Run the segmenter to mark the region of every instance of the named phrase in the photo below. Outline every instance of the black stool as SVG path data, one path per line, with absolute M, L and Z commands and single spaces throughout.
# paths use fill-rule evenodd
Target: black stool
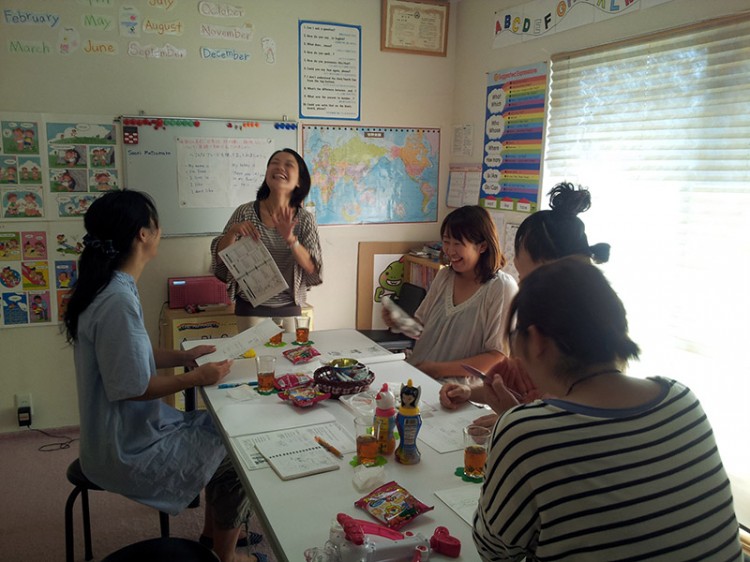
M 82 506 L 85 548 L 85 561 L 93 560 L 88 495 L 88 491 L 106 491 L 86 478 L 81 469 L 79 458 L 69 465 L 66 473 L 67 478 L 74 487 L 67 500 L 65 508 L 65 531 L 66 553 L 66 562 L 74 562 L 73 508 L 77 497 L 80 493 L 82 500 Z M 164 512 L 159 512 L 161 537 L 169 538 L 169 515 Z
M 217 562 L 219 559 L 213 551 L 197 542 L 182 538 L 164 537 L 146 540 L 127 546 L 105 557 L 101 562 Z

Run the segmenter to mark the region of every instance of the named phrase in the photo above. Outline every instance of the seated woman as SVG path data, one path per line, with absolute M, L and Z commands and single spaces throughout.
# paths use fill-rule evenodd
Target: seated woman
M 91 204 L 84 217 L 84 248 L 78 263 L 78 279 L 64 316 L 67 339 L 74 347 L 81 431 L 80 444 L 80 463 L 85 476 L 101 487 L 173 515 L 183 510 L 206 487 L 205 521 L 201 542 L 211 544 L 222 562 L 265 561 L 267 556 L 258 552 L 251 558 L 235 551 L 242 525 L 250 514 L 250 503 L 207 411 L 180 412 L 159 399 L 191 387 L 215 384 L 229 373 L 232 361 L 210 362 L 197 367 L 195 359 L 216 349 L 205 344 L 186 351 L 153 349 L 143 321 L 143 313 L 136 284 L 147 264 L 156 257 L 161 235 L 157 210 L 149 197 L 137 191 L 108 191 Z M 177 366 L 194 367 L 182 376 L 157 375 L 156 369 Z
M 516 327 L 510 332 L 511 348 L 538 389 L 555 397 L 511 407 L 496 424 L 485 469 L 486 478 L 473 524 L 475 543 L 483 561 L 553 560 L 562 561 L 660 560 L 742 561 L 742 555 L 730 486 L 710 426 L 696 396 L 681 383 L 664 377 L 637 379 L 623 374 L 627 361 L 638 357 L 639 347 L 629 338 L 626 313 L 622 303 L 598 268 L 576 258 L 565 258 L 539 268 L 525 278 L 510 309 Z M 500 411 L 515 402 L 497 376 L 489 376 L 485 385 L 487 401 Z
M 424 326 L 421 337 L 416 341 L 408 362 L 443 383 L 452 380 L 464 380 L 468 375 L 460 364 L 467 363 L 481 370 L 488 370 L 503 357 L 504 339 L 502 328 L 510 301 L 518 286 L 511 276 L 501 271 L 506 261 L 500 249 L 495 225 L 487 211 L 479 206 L 465 206 L 448 213 L 441 226 L 442 252 L 451 264 L 438 272 L 415 316 Z M 383 320 L 389 327 L 395 327 L 390 315 L 383 307 Z
M 589 209 L 591 204 L 591 195 L 587 189 L 568 183 L 557 184 L 549 193 L 551 210 L 538 211 L 526 218 L 519 227 L 514 242 L 514 263 L 521 281 L 536 268 L 546 263 L 568 256 L 577 256 L 595 263 L 606 263 L 609 257 L 610 245 L 602 243 L 589 246 L 584 224 L 576 215 Z M 506 384 L 515 395 L 518 402 L 533 400 L 541 396 L 514 361 L 504 357 L 489 370 L 502 374 Z M 449 409 L 455 409 L 467 401 L 485 402 L 483 385 L 456 384 L 445 384 L 440 394 L 441 405 Z M 492 426 L 498 417 L 493 414 L 478 418 L 477 424 Z

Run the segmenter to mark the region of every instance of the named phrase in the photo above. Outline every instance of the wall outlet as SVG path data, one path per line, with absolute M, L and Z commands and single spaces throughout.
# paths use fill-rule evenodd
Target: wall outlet
M 16 394 L 15 397 L 18 423 L 19 427 L 27 427 L 31 426 L 32 420 L 32 407 L 31 394 Z
M 28 407 L 30 411 L 34 412 L 33 411 L 32 402 L 32 397 L 30 393 L 24 394 L 15 394 L 15 401 L 16 409 L 24 407 Z

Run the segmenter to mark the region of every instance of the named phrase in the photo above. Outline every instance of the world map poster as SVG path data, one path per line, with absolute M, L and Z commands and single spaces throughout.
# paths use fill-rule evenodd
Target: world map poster
M 302 129 L 303 155 L 312 175 L 312 186 L 306 203 L 314 208 L 318 225 L 332 225 L 378 223 L 435 222 L 437 217 L 440 130 L 427 128 L 404 128 L 320 125 L 304 125 Z

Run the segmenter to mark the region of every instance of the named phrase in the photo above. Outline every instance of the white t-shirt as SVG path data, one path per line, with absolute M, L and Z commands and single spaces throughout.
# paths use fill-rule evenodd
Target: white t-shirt
M 443 268 L 437 274 L 425 298 L 414 315 L 425 326 L 421 336 L 415 343 L 413 351 L 408 360 L 413 366 L 425 361 L 453 361 L 495 350 L 507 354 L 504 333 L 510 303 L 518 288 L 514 278 L 499 270 L 492 279 L 482 285 L 476 293 L 458 306 L 453 305 L 453 291 L 456 274 L 449 268 Z M 466 382 L 466 378 L 458 372 L 456 378 L 441 378 L 439 382 Z

